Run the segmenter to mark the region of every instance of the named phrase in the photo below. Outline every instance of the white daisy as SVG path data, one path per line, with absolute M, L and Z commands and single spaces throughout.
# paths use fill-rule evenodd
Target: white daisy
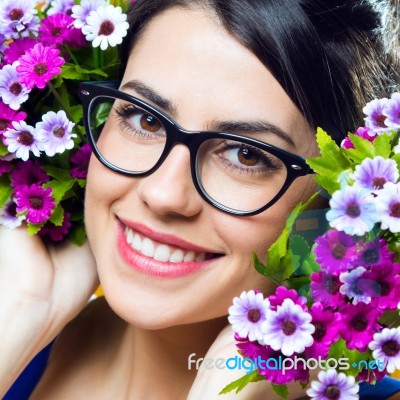
M 72 12 L 71 16 L 75 19 L 74 24 L 75 28 L 81 29 L 86 23 L 86 19 L 89 15 L 91 11 L 95 11 L 99 7 L 106 4 L 104 0 L 82 0 L 80 4 L 72 6 Z
M 0 71 L 0 96 L 5 104 L 9 105 L 11 109 L 16 110 L 20 109 L 20 105 L 28 99 L 30 91 L 20 80 L 19 74 L 16 69 L 19 62 L 15 62 L 11 65 L 5 65 Z
M 373 357 L 384 365 L 389 373 L 393 373 L 395 370 L 400 369 L 400 327 L 395 328 L 384 328 L 381 332 L 375 333 L 373 337 L 373 341 L 368 345 L 372 352 Z
M 96 47 L 100 46 L 101 50 L 106 50 L 108 46 L 114 47 L 122 42 L 122 38 L 126 36 L 129 25 L 126 21 L 127 15 L 123 13 L 121 8 L 110 5 L 104 5 L 106 6 L 101 6 L 95 11 L 91 11 L 89 15 L 86 19 L 86 25 L 82 26 L 82 31 L 88 41 L 92 41 L 92 46 Z
M 389 229 L 392 233 L 396 233 L 400 232 L 400 183 L 387 182 L 382 190 L 376 191 L 377 199 L 376 203 L 378 216 L 378 219 L 381 223 L 381 229 Z

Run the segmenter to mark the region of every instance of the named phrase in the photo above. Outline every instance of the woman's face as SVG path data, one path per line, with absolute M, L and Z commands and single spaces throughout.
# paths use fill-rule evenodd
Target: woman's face
M 298 178 L 278 202 L 263 213 L 249 217 L 232 216 L 212 207 L 199 196 L 192 182 L 188 148 L 180 143 L 174 147 L 161 167 L 149 177 L 131 178 L 112 172 L 92 157 L 90 163 L 86 196 L 86 222 L 89 239 L 97 261 L 100 280 L 111 307 L 123 318 L 133 324 L 152 329 L 202 321 L 225 315 L 233 297 L 245 290 L 258 289 L 268 292 L 272 290 L 270 282 L 255 271 L 252 265 L 252 255 L 254 251 L 262 261 L 269 246 L 279 235 L 291 210 L 299 201 L 307 199 L 315 189 L 312 176 Z M 299 111 L 278 83 L 257 57 L 226 32 L 213 17 L 198 9 L 172 8 L 152 20 L 131 53 L 121 87 L 129 82 L 135 81 L 135 85 L 127 85 L 122 90 L 156 106 L 160 107 L 187 130 L 213 130 L 220 121 L 266 121 L 287 133 L 293 143 L 267 131 L 256 134 L 261 140 L 304 157 L 316 154 L 314 134 Z M 158 261 L 152 255 L 152 248 L 164 257 L 172 257 L 176 262 Z M 128 242 L 142 242 L 140 251 L 133 248 Z M 247 136 L 246 132 L 231 132 Z

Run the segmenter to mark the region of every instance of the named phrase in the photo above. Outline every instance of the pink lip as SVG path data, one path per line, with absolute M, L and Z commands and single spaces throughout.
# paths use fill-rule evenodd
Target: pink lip
M 145 256 L 134 249 L 127 243 L 124 231 L 124 225 L 125 225 L 142 234 L 156 241 L 182 248 L 186 250 L 192 250 L 198 252 L 212 252 L 197 246 L 194 246 L 172 235 L 157 233 L 142 225 L 120 222 L 119 221 L 117 235 L 117 248 L 121 257 L 128 266 L 140 272 L 154 277 L 163 278 L 175 278 L 184 277 L 195 273 L 203 269 L 217 259 L 215 258 L 210 259 L 200 262 L 183 262 L 177 263 L 157 261 L 150 257 Z

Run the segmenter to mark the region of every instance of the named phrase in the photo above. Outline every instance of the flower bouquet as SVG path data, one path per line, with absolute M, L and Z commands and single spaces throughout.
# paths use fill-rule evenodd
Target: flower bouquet
M 82 244 L 86 238 L 83 223 L 83 198 L 90 147 L 86 142 L 82 120 L 83 112 L 77 95 L 79 82 L 90 80 L 107 80 L 117 78 L 118 62 L 117 45 L 127 33 L 128 25 L 125 12 L 127 5 L 123 0 L 84 0 L 80 1 L 68 0 L 43 1 L 39 0 L 3 0 L 0 9 L 0 209 L 0 223 L 12 228 L 26 223 L 29 234 L 38 234 L 51 241 L 58 242 L 68 237 L 77 244 Z
M 395 93 L 388 99 L 373 100 L 364 107 L 365 126 L 348 135 L 339 147 L 321 128 L 316 134 L 321 156 L 307 161 L 316 173 L 316 180 L 329 200 L 329 210 L 306 211 L 308 203 L 297 206 L 287 220 L 285 230 L 268 251 L 267 266 L 254 256 L 254 267 L 277 285 L 275 293 L 267 298 L 258 290 L 246 291 L 233 300 L 228 319 L 233 328 L 237 347 L 242 359 L 246 375 L 224 388 L 221 393 L 242 390 L 248 383 L 263 380 L 270 381 L 276 393 L 284 398 L 288 395 L 287 384 L 297 380 L 304 388 L 309 384 L 311 371 L 318 370 L 318 380 L 312 381 L 306 395 L 319 400 L 330 399 L 358 399 L 359 381 L 373 383 L 400 368 L 400 320 L 399 316 L 400 294 L 400 182 L 399 178 L 400 160 L 400 93 Z M 318 229 L 307 230 L 313 221 L 317 221 Z

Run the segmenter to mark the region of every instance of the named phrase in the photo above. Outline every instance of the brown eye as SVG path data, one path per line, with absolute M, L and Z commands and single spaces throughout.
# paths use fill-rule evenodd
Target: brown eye
M 261 157 L 254 152 L 247 148 L 240 148 L 237 155 L 239 162 L 244 165 L 249 166 L 253 166 L 257 165 Z
M 141 128 L 149 132 L 154 132 L 152 133 L 159 131 L 162 127 L 161 123 L 154 116 L 147 114 L 143 114 L 141 118 L 140 117 L 140 122 Z

